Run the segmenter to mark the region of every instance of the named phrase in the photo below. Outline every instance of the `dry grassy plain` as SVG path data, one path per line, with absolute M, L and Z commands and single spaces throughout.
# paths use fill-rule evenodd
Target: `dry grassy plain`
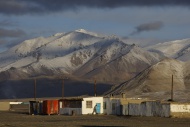
M 47 115 L 38 115 L 32 116 L 34 115 L 28 115 L 27 113 L 23 112 L 10 111 L 8 112 L 1 111 L 0 114 L 0 127 L 100 127 L 104 126 L 123 127 L 190 127 L 190 119 L 188 118 L 170 118 L 150 117 L 133 117 L 127 116 L 97 115 L 84 115 L 74 116 L 54 115 L 49 116 Z

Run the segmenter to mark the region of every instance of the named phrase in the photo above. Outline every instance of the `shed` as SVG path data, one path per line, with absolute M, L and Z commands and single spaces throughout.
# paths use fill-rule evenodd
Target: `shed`
M 8 102 L 0 102 L 0 111 L 8 111 L 10 108 L 10 103 Z
M 44 100 L 43 103 L 43 114 L 49 114 L 47 115 L 54 114 L 59 114 L 58 105 L 59 105 L 58 100 Z
M 94 109 L 96 109 L 96 113 L 99 114 L 103 114 L 103 97 L 86 97 L 88 98 L 83 98 L 82 105 L 82 114 L 94 114 Z
M 42 101 L 29 101 L 29 114 L 32 115 L 36 115 L 43 114 L 43 108 Z
M 82 113 L 82 100 L 84 99 L 80 98 L 72 98 L 68 99 L 63 99 L 59 100 L 59 114 L 70 115 L 81 115 Z

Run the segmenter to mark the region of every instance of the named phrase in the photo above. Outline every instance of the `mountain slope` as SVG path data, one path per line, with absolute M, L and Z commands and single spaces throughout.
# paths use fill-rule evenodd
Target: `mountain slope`
M 115 55 L 112 47 L 116 47 L 114 46 L 110 47 L 103 52 L 99 52 L 99 54 L 95 55 L 97 56 L 90 61 L 89 61 L 76 71 L 75 71 L 74 75 L 81 76 L 88 79 L 91 78 L 97 79 L 99 81 L 122 82 L 127 80 L 133 77 L 143 70 L 147 68 L 153 64 L 157 63 L 162 57 L 156 54 L 151 53 L 143 50 L 137 46 L 135 45 L 125 45 L 121 42 L 121 48 L 115 49 Z M 111 57 L 108 57 L 110 53 L 111 52 L 113 53 Z
M 134 45 L 128 45 L 121 41 L 118 37 L 112 36 L 105 36 L 81 29 L 67 33 L 60 33 L 46 38 L 42 37 L 36 38 L 29 40 L 25 41 L 5 52 L 0 54 L 0 71 L 1 79 L 20 79 L 33 77 L 38 76 L 55 76 L 66 75 L 72 77 L 91 80 L 95 78 L 102 82 L 115 82 L 117 83 L 131 78 L 143 70 L 161 60 L 164 56 L 154 53 L 146 51 L 139 47 Z
M 127 98 L 128 97 L 142 97 L 156 99 L 168 99 L 170 98 L 170 94 L 172 81 L 172 74 L 174 79 L 173 81 L 175 94 L 173 95 L 177 98 L 174 99 L 183 99 L 179 97 L 183 96 L 186 100 L 187 99 L 189 98 L 185 95 L 190 92 L 187 92 L 190 86 L 189 87 L 190 79 L 189 81 L 190 74 L 190 70 L 189 68 L 190 62 L 186 62 L 186 63 L 172 59 L 168 59 L 168 58 L 161 61 L 145 70 L 135 77 L 129 81 L 119 85 L 111 90 L 112 91 L 107 92 L 108 96 L 110 94 L 121 95 L 121 93 L 126 93 Z

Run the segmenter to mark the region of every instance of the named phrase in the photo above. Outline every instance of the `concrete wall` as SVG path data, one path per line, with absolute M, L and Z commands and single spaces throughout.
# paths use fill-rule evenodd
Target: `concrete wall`
M 111 107 L 111 103 L 110 98 L 104 98 L 103 101 L 105 104 L 105 108 L 104 106 L 103 112 L 104 114 L 109 115 L 112 113 Z
M 105 113 L 103 114 L 112 115 L 121 115 L 121 108 L 120 99 L 116 98 L 104 98 L 104 103 L 106 103 L 106 107 L 103 112 Z M 115 108 L 113 107 L 115 104 Z
M 134 103 L 133 105 L 133 103 L 129 103 L 128 105 L 128 109 L 129 115 L 134 116 L 140 116 L 141 114 L 141 105 L 139 104 Z
M 103 114 L 103 97 L 91 97 L 87 98 L 83 98 L 82 105 L 82 114 L 92 114 L 94 106 L 97 104 L 95 103 L 100 103 L 101 105 L 100 110 L 100 114 Z M 86 101 L 92 101 L 92 108 L 86 108 Z
M 171 116 L 170 111 L 170 104 L 168 103 L 162 103 L 161 107 L 162 105 L 162 110 L 160 116 L 163 117 L 170 117 Z
M 171 112 L 183 112 L 190 113 L 190 104 L 172 104 L 171 102 L 170 109 L 171 107 Z
M 174 117 L 190 117 L 190 104 L 188 103 L 171 103 L 170 107 L 171 111 L 171 116 Z
M 170 104 L 166 103 L 167 104 L 163 103 L 162 103 L 158 101 L 144 101 L 146 102 L 136 103 L 130 103 L 122 105 L 122 115 L 140 116 L 154 116 L 169 117 L 170 115 Z
M 8 111 L 10 108 L 10 103 L 8 102 L 0 102 L 0 111 Z
M 82 113 L 82 109 L 80 108 L 60 108 L 59 110 L 59 114 L 64 115 L 81 115 Z

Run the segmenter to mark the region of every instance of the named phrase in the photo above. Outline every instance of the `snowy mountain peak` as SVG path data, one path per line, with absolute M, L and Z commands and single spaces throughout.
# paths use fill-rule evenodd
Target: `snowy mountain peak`
M 174 58 L 185 61 L 190 60 L 190 48 L 189 50 L 190 44 L 190 39 L 185 39 L 181 40 L 178 40 L 172 41 L 161 43 L 151 46 L 150 46 L 145 49 L 151 50 L 152 50 L 152 49 L 156 51 L 156 50 L 161 52 L 165 55 L 169 57 Z
M 51 74 L 53 75 L 68 74 L 74 76 L 84 76 L 85 79 L 89 79 L 95 75 L 102 75 L 102 71 L 109 67 L 111 71 L 105 72 L 107 76 L 100 76 L 100 79 L 102 82 L 107 81 L 112 81 L 117 82 L 121 81 L 126 80 L 126 73 L 128 78 L 132 77 L 144 69 L 160 60 L 161 57 L 150 52 L 146 51 L 135 45 L 130 45 L 126 44 L 122 41 L 116 36 L 105 36 L 101 35 L 81 29 L 66 33 L 59 33 L 54 36 L 46 37 L 40 37 L 25 41 L 16 46 L 10 51 L 0 54 L 0 72 L 4 72 L 9 73 L 14 76 L 15 71 L 16 71 L 23 75 L 27 75 L 28 77 L 36 75 L 47 75 Z M 90 78 L 85 76 L 87 74 L 93 74 Z M 120 80 L 120 72 L 124 76 Z M 135 69 L 136 66 L 140 67 L 139 69 Z M 15 67 L 14 71 L 10 69 Z M 119 64 L 119 67 L 116 66 Z M 77 75 L 74 74 L 77 73 Z
M 103 37 L 107 37 L 104 35 L 93 32 L 83 29 L 77 29 L 79 30 L 75 30 L 74 32 L 81 33 L 93 36 L 102 38 Z
M 52 36 L 60 36 L 66 34 L 64 33 L 57 33 Z
M 87 33 L 88 33 L 88 31 L 84 29 L 79 29 L 74 31 L 78 32 Z

